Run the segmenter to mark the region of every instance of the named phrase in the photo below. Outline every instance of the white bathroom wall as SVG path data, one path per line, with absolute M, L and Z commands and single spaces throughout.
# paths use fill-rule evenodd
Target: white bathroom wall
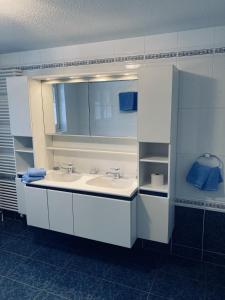
M 179 96 L 179 115 L 178 134 L 177 157 L 177 183 L 176 181 L 177 198 L 191 200 L 212 200 L 225 201 L 224 185 L 222 184 L 219 191 L 208 193 L 199 191 L 188 185 L 185 181 L 185 177 L 189 167 L 195 158 L 200 154 L 204 152 L 211 152 L 217 155 L 225 162 L 225 137 L 224 133 L 225 125 L 225 53 L 220 54 L 212 52 L 211 54 L 184 56 L 177 56 L 172 58 L 152 59 L 147 61 L 153 64 L 161 64 L 174 63 L 180 71 Z M 121 56 L 138 55 L 206 49 L 225 47 L 225 27 L 214 27 L 188 31 L 119 40 L 105 42 L 71 46 L 32 51 L 0 55 L 0 67 L 22 66 L 89 59 L 106 58 L 112 58 Z M 30 71 L 31 74 L 38 74 L 39 70 Z

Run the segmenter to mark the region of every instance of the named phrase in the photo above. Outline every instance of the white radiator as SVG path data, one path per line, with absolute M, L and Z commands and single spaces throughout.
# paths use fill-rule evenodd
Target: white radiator
M 17 205 L 16 186 L 15 182 L 16 172 L 15 158 L 14 151 L 14 145 L 13 138 L 10 133 L 10 123 L 8 102 L 7 95 L 6 77 L 13 76 L 17 76 L 22 75 L 22 71 L 15 69 L 0 69 L 0 209 L 4 209 L 14 211 L 18 211 Z

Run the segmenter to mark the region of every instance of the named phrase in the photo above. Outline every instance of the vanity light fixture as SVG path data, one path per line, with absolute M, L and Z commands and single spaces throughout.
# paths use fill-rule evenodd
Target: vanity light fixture
M 125 68 L 128 69 L 132 70 L 137 69 L 140 67 L 140 64 L 129 64 L 125 65 Z

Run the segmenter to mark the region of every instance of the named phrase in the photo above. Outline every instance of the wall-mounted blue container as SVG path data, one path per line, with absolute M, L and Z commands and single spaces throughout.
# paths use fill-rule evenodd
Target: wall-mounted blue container
M 120 111 L 125 112 L 133 112 L 137 111 L 137 103 L 138 93 L 136 92 L 121 92 L 123 93 L 119 93 L 119 101 Z

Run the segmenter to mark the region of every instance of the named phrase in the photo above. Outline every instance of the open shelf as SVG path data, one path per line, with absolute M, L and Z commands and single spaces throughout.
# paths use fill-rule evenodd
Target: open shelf
M 15 152 L 27 153 L 31 153 L 32 154 L 33 152 L 33 148 L 24 147 L 22 148 L 23 147 L 16 149 L 15 148 Z
M 48 149 L 46 150 L 57 151 L 63 151 L 78 152 L 95 153 L 99 153 L 117 155 L 135 156 L 138 155 L 134 152 L 130 152 L 114 151 L 99 149 L 88 149 L 74 148 L 70 148 L 56 147 L 50 146 L 46 148 Z
M 141 185 L 140 188 L 140 189 L 148 191 L 157 192 L 164 193 L 168 193 L 168 184 L 165 184 L 161 186 L 153 186 L 150 184 L 143 184 L 145 185 Z
M 147 156 L 139 159 L 141 160 L 139 161 L 144 162 L 160 163 L 163 163 L 168 164 L 169 159 L 167 158 L 169 157 L 163 156 Z
M 33 146 L 32 137 L 14 137 L 15 152 L 28 153 L 33 153 Z
M 34 167 L 34 159 L 33 154 L 32 156 L 30 152 L 16 152 L 16 169 L 17 173 L 19 172 L 23 172 L 30 168 Z

